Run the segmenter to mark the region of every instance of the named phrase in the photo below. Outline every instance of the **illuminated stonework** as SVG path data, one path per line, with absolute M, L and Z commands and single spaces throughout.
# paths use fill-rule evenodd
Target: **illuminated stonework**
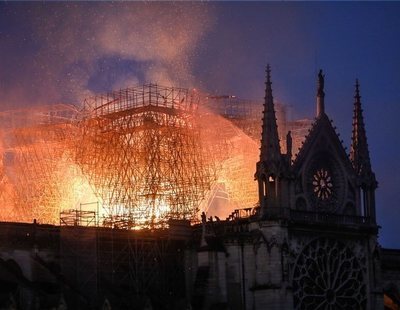
M 306 245 L 299 255 L 294 268 L 293 277 L 293 287 L 294 303 L 295 309 L 365 309 L 366 305 L 366 287 L 362 267 L 359 261 L 355 256 L 352 250 L 342 243 L 336 240 L 323 238 L 319 238 Z

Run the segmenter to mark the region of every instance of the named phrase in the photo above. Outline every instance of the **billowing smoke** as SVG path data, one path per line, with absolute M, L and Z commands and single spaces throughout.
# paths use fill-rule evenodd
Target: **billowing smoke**
M 97 92 L 102 92 L 146 82 L 188 87 L 195 86 L 195 81 L 192 72 L 192 61 L 201 45 L 201 40 L 213 24 L 212 6 L 199 3 L 142 3 L 62 3 L 2 4 L 1 16 L 4 32 L 0 32 L 3 42 L 0 47 L 0 53 L 3 59 L 0 63 L 0 100 L 2 110 L 18 106 L 59 102 L 79 103 L 85 97 Z M 24 19 L 23 26 L 18 26 L 20 18 Z

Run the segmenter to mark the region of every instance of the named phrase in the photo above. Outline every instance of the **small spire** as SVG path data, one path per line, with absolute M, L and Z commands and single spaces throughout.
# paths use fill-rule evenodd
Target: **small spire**
M 268 83 L 271 87 L 272 84 L 271 79 L 271 69 L 269 64 L 267 64 L 266 71 L 266 84 L 265 82 L 266 86 Z
M 323 73 L 322 69 L 321 68 L 318 74 L 318 79 L 317 98 L 317 117 L 321 116 L 321 115 L 325 114 L 324 103 L 324 95 L 325 97 L 324 88 L 324 80 L 325 76 Z
M 279 205 L 279 196 L 277 183 L 275 183 L 282 173 L 283 165 L 286 163 L 282 160 L 285 158 L 281 155 L 277 125 L 272 92 L 271 71 L 269 64 L 266 68 L 265 97 L 262 122 L 262 132 L 260 154 L 260 161 L 257 163 L 255 177 L 257 179 L 258 183 L 260 210 L 260 216 L 264 218 L 266 207 L 274 207 Z
M 355 90 L 355 94 L 354 99 L 355 97 L 355 102 L 361 106 L 361 102 L 360 101 L 361 97 L 359 91 L 359 83 L 358 79 L 356 79 Z
M 354 101 L 354 105 L 352 131 L 352 142 L 350 154 L 350 158 L 357 173 L 361 178 L 365 180 L 370 179 L 373 175 L 371 168 L 370 158 L 369 153 L 366 133 L 363 116 L 363 111 L 361 105 L 361 99 L 359 87 L 359 82 L 356 78 Z
M 279 139 L 275 112 L 272 92 L 271 71 L 269 63 L 266 69 L 266 81 L 265 98 L 263 116 L 262 131 L 261 148 L 260 161 L 268 162 L 273 161 L 278 162 L 281 157 Z

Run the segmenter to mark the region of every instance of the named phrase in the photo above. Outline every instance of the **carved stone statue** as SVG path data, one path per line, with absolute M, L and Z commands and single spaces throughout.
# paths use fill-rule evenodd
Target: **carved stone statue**
M 288 131 L 286 138 L 287 153 L 289 157 L 291 157 L 292 151 L 292 140 L 291 131 Z

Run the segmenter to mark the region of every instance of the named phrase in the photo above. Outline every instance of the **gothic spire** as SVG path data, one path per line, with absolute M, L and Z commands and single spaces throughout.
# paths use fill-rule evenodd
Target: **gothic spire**
M 261 147 L 260 160 L 261 162 L 270 163 L 276 163 L 280 161 L 281 157 L 280 146 L 275 112 L 272 93 L 271 70 L 268 63 L 266 70 L 266 81 L 264 109 L 263 114 Z
M 359 88 L 359 83 L 357 78 L 355 86 L 353 123 L 352 126 L 352 142 L 350 154 L 350 158 L 357 173 L 362 179 L 369 179 L 373 175 L 372 173 L 367 140 L 361 104 L 361 98 Z

